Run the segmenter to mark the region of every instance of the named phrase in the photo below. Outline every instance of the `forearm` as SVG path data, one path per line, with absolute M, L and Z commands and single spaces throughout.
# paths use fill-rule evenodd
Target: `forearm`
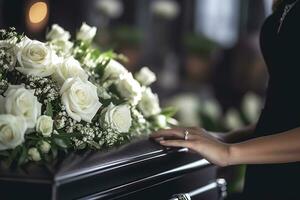
M 248 140 L 240 143 L 230 144 L 229 147 L 229 165 L 242 164 L 256 164 L 279 163 L 283 163 L 300 161 L 300 128 L 296 128 L 291 130 L 273 135 L 261 137 L 253 139 Z

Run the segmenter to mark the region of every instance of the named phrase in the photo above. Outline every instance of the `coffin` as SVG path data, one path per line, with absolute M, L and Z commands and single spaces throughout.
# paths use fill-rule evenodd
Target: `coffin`
M 141 199 L 145 200 L 150 199 L 172 199 L 213 200 L 222 199 L 226 191 L 225 181 L 221 179 L 217 179 L 216 174 L 217 167 L 212 165 L 198 155 L 187 152 L 186 149 L 167 149 L 146 138 L 144 138 L 123 146 L 104 152 L 86 152 L 83 154 L 74 153 L 65 158 L 61 163 L 54 167 L 49 167 L 34 165 L 29 165 L 25 169 L 11 170 L 0 168 L 0 189 L 1 199 L 56 199 L 60 200 L 75 199 L 119 199 L 117 200 Z

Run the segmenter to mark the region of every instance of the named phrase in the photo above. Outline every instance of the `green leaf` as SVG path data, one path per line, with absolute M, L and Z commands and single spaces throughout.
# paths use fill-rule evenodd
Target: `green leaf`
M 53 158 L 54 160 L 56 158 L 58 154 L 58 150 L 56 145 L 52 145 L 51 148 L 51 150 Z
M 46 106 L 45 116 L 46 115 L 52 117 L 53 115 L 53 108 L 51 104 L 51 103 L 48 102 Z
M 20 150 L 20 146 L 19 146 L 15 148 L 14 148 L 11 153 L 8 160 L 8 164 L 11 165 L 12 165 L 12 164 L 16 159 Z
M 113 50 L 109 50 L 104 52 L 100 55 L 106 57 L 110 59 L 116 59 L 118 56 Z
M 94 70 L 95 73 L 99 75 L 100 79 L 103 77 L 105 66 L 104 66 L 100 63 L 98 63 Z
M 104 73 L 104 71 L 106 67 L 110 61 L 110 60 L 109 58 L 105 58 L 100 62 L 98 63 L 94 70 L 95 73 L 99 75 L 100 79 L 101 79 Z
M 176 114 L 177 110 L 175 107 L 168 107 L 164 108 L 161 112 L 161 114 L 167 116 L 165 117 L 169 117 L 169 118 L 174 116 Z
M 95 59 L 94 60 L 98 59 L 101 54 L 101 52 L 97 49 L 93 49 L 91 53 L 91 59 Z
M 17 164 L 19 166 L 25 163 L 26 162 L 27 154 L 27 150 L 23 145 L 21 151 Z
M 118 90 L 116 85 L 114 84 L 113 84 L 109 87 L 109 91 L 114 94 L 118 97 L 120 97 L 121 96 L 119 91 Z
M 63 139 L 58 138 L 54 138 L 55 145 L 56 143 L 59 147 L 63 148 L 67 148 L 68 147 L 66 143 L 65 143 Z
M 92 147 L 96 149 L 100 149 L 100 146 L 97 142 L 93 141 L 88 141 L 87 143 Z
M 86 143 L 84 143 L 80 144 L 77 148 L 77 149 L 81 150 L 86 148 Z
M 32 134 L 28 135 L 30 134 L 26 134 L 25 136 L 25 140 L 29 140 L 38 141 L 41 139 L 42 139 L 42 138 L 36 135 Z

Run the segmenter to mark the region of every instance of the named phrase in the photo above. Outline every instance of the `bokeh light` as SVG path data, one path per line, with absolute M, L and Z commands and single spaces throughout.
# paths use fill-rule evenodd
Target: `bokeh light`
M 48 8 L 46 3 L 44 2 L 36 2 L 30 7 L 29 12 L 29 19 L 31 23 L 39 23 L 43 21 L 47 16 Z

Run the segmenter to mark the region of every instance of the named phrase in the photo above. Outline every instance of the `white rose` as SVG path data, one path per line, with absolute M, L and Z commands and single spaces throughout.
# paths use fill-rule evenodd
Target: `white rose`
M 54 67 L 57 63 L 59 59 L 58 58 L 54 51 L 48 46 L 44 43 L 35 40 L 31 40 L 25 37 L 21 42 L 17 44 L 16 52 L 17 58 L 17 59 L 20 65 L 20 67 L 16 67 L 17 70 L 24 74 L 29 75 L 44 77 L 51 75 L 54 71 Z
M 49 116 L 43 115 L 39 117 L 37 121 L 36 127 L 36 131 L 39 133 L 40 133 L 45 137 L 50 137 L 53 130 L 53 121 L 51 117 Z
M 151 88 L 145 88 L 142 93 L 142 97 L 138 105 L 139 108 L 146 117 L 149 117 L 160 113 L 161 111 L 161 109 L 159 105 L 159 100 L 157 95 L 152 92 Z
M 87 122 L 91 122 L 91 121 L 101 106 L 97 94 L 97 87 L 90 82 L 86 80 L 82 80 L 78 77 L 70 78 L 65 81 L 59 93 L 62 95 L 62 101 L 63 105 L 65 105 L 68 115 L 74 119 L 74 120 L 79 121 L 83 120 Z
M 1 97 L 1 100 L 3 107 L 5 113 L 23 117 L 26 121 L 28 128 L 34 128 L 35 125 L 38 117 L 40 116 L 41 112 L 41 108 L 42 104 L 38 102 L 37 98 L 38 97 L 34 96 L 34 91 L 32 90 L 24 89 L 26 88 L 22 85 L 10 85 L 6 92 L 4 94 L 5 98 Z
M 143 85 L 148 86 L 152 84 L 152 83 L 156 81 L 156 75 L 147 67 L 143 67 L 139 72 L 135 74 L 135 78 Z
M 64 54 L 62 55 L 67 54 L 67 56 L 70 52 L 74 44 L 71 42 L 67 40 L 53 40 L 49 43 L 51 44 L 51 48 L 58 52 L 60 54 Z
M 84 22 L 81 27 L 79 31 L 77 32 L 76 37 L 77 40 L 87 41 L 90 42 L 95 37 L 97 29 L 95 28 L 97 27 L 92 27 L 88 25 Z
M 40 149 L 42 153 L 46 153 L 46 154 L 50 151 L 51 147 L 51 146 L 48 142 L 44 141 L 42 141 L 39 147 L 40 147 Z
M 26 120 L 25 122 L 24 118 L 8 114 L 1 114 L 0 117 L 0 150 L 13 149 L 24 142 L 24 135 L 26 131 L 27 127 Z
M 50 31 L 47 33 L 46 38 L 48 40 L 69 40 L 70 38 L 71 37 L 69 32 L 64 30 L 63 28 L 56 24 L 53 24 Z
M 113 59 L 111 59 L 107 65 L 104 70 L 104 74 L 103 75 L 102 80 L 113 79 L 118 79 L 120 75 L 125 74 L 128 72 L 126 68 L 121 64 L 115 60 Z
M 123 105 L 115 106 L 111 103 L 109 106 L 102 111 L 102 120 L 106 127 L 107 126 L 108 126 L 117 131 L 121 133 L 127 133 L 129 130 L 132 124 L 132 121 L 130 109 L 129 105 Z
M 131 73 L 128 73 L 120 75 L 120 79 L 116 85 L 118 91 L 122 97 L 129 101 L 133 105 L 138 105 L 136 104 L 140 101 L 142 93 L 142 89 L 140 85 L 133 77 Z
M 62 61 L 61 63 L 57 65 L 55 72 L 53 75 L 53 78 L 61 85 L 69 78 L 79 77 L 80 78 L 83 80 L 87 80 L 88 79 L 88 75 L 86 73 L 82 68 L 80 64 L 74 57 L 70 56 Z
M 36 161 L 40 161 L 41 159 L 40 153 L 39 152 L 37 148 L 31 148 L 28 150 L 28 154 L 31 160 Z

